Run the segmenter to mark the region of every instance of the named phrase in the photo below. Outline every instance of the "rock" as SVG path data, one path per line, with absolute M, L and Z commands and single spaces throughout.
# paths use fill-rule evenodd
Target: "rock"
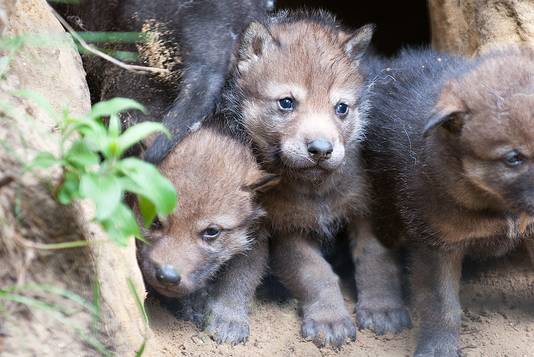
M 50 116 L 46 108 L 33 101 L 12 95 L 15 91 L 28 90 L 42 96 L 49 102 L 54 112 L 61 113 L 66 107 L 73 115 L 82 115 L 90 110 L 90 98 L 81 61 L 70 39 L 54 16 L 45 0 L 0 0 L 0 32 L 12 37 L 34 33 L 42 38 L 40 42 L 24 46 L 12 56 L 4 78 L 0 79 L 0 259 L 0 287 L 8 287 L 18 283 L 44 283 L 77 293 L 88 300 L 92 300 L 92 283 L 96 276 L 100 285 L 103 325 L 103 342 L 121 356 L 132 356 L 150 334 L 128 285 L 129 278 L 140 298 L 144 300 L 145 290 L 136 260 L 134 241 L 125 249 L 116 247 L 111 244 L 96 244 L 87 249 L 80 249 L 63 252 L 43 252 L 34 245 L 83 239 L 99 241 L 108 239 L 98 226 L 92 223 L 93 212 L 91 204 L 85 203 L 62 206 L 53 199 L 50 188 L 57 184 L 62 176 L 59 170 L 43 170 L 23 174 L 24 166 L 31 161 L 37 152 L 44 150 L 57 153 L 59 149 L 59 137 L 56 129 L 58 117 Z M 87 346 L 72 328 L 68 329 L 45 312 L 32 312 L 32 319 L 16 318 L 21 306 L 8 306 L 13 312 L 3 325 L 3 348 L 8 355 L 87 355 Z M 92 317 L 89 312 L 83 311 L 73 316 L 76 324 L 87 332 L 91 330 Z M 58 297 L 56 303 L 68 308 L 73 302 Z M 1 55 L 5 59 L 9 52 L 5 50 Z
M 522 43 L 534 45 L 534 1 L 530 0 L 440 0 L 428 2 L 431 16 L 432 45 L 437 49 L 470 55 L 483 51 L 502 43 Z

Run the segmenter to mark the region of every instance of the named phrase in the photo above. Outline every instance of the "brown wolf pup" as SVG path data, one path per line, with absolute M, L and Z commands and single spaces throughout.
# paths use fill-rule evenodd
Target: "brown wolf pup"
M 466 254 L 478 256 L 504 254 L 524 241 L 532 248 L 534 233 L 534 48 L 509 47 L 475 59 L 464 59 L 430 51 L 406 51 L 397 59 L 376 71 L 364 155 L 375 194 L 372 201 L 375 232 L 386 239 L 394 241 L 406 236 L 413 253 L 413 271 L 415 306 L 422 317 L 416 356 L 457 356 L 461 313 L 459 295 L 462 261 Z
M 365 102 L 365 76 L 359 65 L 372 36 L 373 26 L 365 26 L 356 31 L 343 30 L 330 15 L 323 12 L 290 14 L 283 12 L 265 24 L 253 23 L 244 34 L 234 77 L 225 94 L 229 126 L 238 116 L 237 131 L 244 132 L 250 141 L 258 160 L 266 171 L 280 175 L 281 181 L 273 190 L 261 196 L 262 205 L 268 213 L 266 226 L 272 237 L 272 267 L 274 272 L 300 301 L 302 312 L 302 335 L 313 340 L 318 345 L 341 345 L 349 338 L 355 338 L 356 330 L 342 297 L 337 276 L 321 254 L 321 246 L 334 238 L 340 227 L 349 223 L 359 240 L 355 250 L 357 265 L 356 279 L 359 286 L 357 313 L 360 326 L 380 332 L 400 330 L 409 324 L 409 318 L 401 300 L 398 269 L 386 250 L 375 240 L 364 217 L 367 209 L 366 179 L 359 162 L 359 146 L 364 132 Z
M 146 237 L 151 243 L 140 247 L 139 254 L 140 264 L 146 283 L 162 295 L 183 300 L 185 317 L 201 324 L 220 343 L 243 343 L 249 335 L 248 306 L 262 277 L 268 258 L 266 237 L 254 231 L 259 220 L 265 213 L 255 201 L 255 193 L 273 183 L 275 178 L 260 171 L 250 150 L 242 144 L 209 128 L 202 128 L 184 139 L 167 157 L 160 166 L 162 173 L 170 179 L 179 194 L 179 207 L 165 221 L 157 222 L 148 230 Z

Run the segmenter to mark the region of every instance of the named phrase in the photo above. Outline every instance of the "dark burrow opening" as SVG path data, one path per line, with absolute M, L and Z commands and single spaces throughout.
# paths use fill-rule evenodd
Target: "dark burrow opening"
M 341 20 L 344 25 L 355 28 L 368 23 L 373 23 L 377 26 L 373 43 L 378 52 L 385 55 L 393 55 L 400 49 L 407 46 L 419 46 L 428 44 L 430 40 L 430 30 L 428 10 L 426 0 L 397 1 L 379 0 L 365 2 L 350 0 L 277 0 L 277 9 L 297 9 L 302 8 L 325 9 L 335 14 L 337 18 Z

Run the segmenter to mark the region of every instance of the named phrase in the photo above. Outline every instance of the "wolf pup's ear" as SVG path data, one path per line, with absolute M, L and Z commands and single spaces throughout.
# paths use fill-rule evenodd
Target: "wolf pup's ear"
M 262 171 L 254 173 L 250 179 L 250 183 L 246 185 L 245 189 L 248 191 L 261 193 L 266 192 L 276 185 L 280 183 L 280 176 L 275 174 L 269 174 Z
M 449 132 L 453 134 L 459 134 L 463 126 L 467 112 L 450 109 L 449 110 L 445 109 L 445 110 L 438 111 L 432 114 L 424 128 L 423 133 L 423 137 L 428 137 L 436 128 L 441 127 L 445 129 Z
M 436 128 L 442 128 L 453 134 L 459 134 L 463 127 L 466 118 L 468 114 L 468 110 L 466 106 L 454 93 L 455 92 L 453 83 L 447 83 L 444 87 L 438 100 L 435 106 L 435 109 L 428 120 L 423 130 L 423 136 L 426 137 L 430 135 Z
M 366 52 L 372 39 L 375 28 L 375 24 L 368 24 L 361 27 L 354 32 L 345 40 L 344 44 L 344 48 L 347 55 L 355 61 L 359 61 Z
M 243 34 L 240 46 L 238 62 L 238 67 L 240 71 L 246 71 L 252 63 L 256 61 L 272 48 L 276 46 L 276 41 L 266 26 L 258 22 L 251 22 Z

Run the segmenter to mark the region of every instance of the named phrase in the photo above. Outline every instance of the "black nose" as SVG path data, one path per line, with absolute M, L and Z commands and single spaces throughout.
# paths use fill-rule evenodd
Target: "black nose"
M 310 155 L 315 159 L 320 160 L 324 160 L 329 159 L 333 151 L 333 146 L 331 142 L 327 140 L 323 139 L 317 139 L 308 143 L 307 148 Z
M 155 273 L 158 281 L 163 284 L 170 285 L 178 285 L 181 279 L 180 275 L 179 274 L 173 266 L 169 265 L 165 265 L 162 267 L 156 267 Z

